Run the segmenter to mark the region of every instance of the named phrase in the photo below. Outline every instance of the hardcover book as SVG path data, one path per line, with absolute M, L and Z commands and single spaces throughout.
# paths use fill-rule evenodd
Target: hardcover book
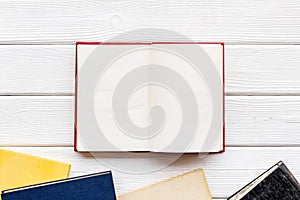
M 227 199 L 230 200 L 264 200 L 268 199 L 277 200 L 296 200 L 300 199 L 300 184 L 295 178 L 286 166 L 282 161 L 280 161 L 265 172 L 246 186 L 232 196 Z
M 118 200 L 154 200 L 152 199 L 159 200 L 211 200 L 212 198 L 202 168 L 194 171 L 186 173 L 176 177 L 162 181 L 146 187 L 130 192 L 118 196 Z
M 66 179 L 50 182 L 43 183 L 35 185 L 28 186 L 2 191 L 2 200 L 116 200 L 116 197 L 111 172 L 107 171 L 109 172 L 104 172 L 82 176 Z
M 29 155 L 23 154 L 2 149 L 0 149 L 0 191 L 4 190 L 17 187 L 34 184 L 66 178 L 68 177 L 70 166 L 69 164 Z
M 180 153 L 191 152 L 220 152 L 224 151 L 224 62 L 224 43 L 165 43 L 161 42 L 145 43 L 89 43 L 77 42 L 76 47 L 76 58 L 75 127 L 75 151 L 142 151 Z

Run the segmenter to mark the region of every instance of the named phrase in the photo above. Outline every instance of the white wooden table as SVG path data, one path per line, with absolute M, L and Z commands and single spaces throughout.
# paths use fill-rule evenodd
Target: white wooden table
M 225 41 L 226 89 L 226 152 L 222 154 L 212 154 L 201 160 L 196 154 L 185 155 L 165 169 L 151 173 L 135 175 L 114 171 L 117 192 L 121 193 L 197 168 L 204 168 L 212 194 L 216 198 L 226 198 L 279 160 L 283 160 L 300 181 L 300 41 L 300 2 L 296 0 L 237 1 L 231 0 L 202 1 L 192 0 L 184 2 L 180 0 L 156 1 L 143 1 L 133 0 L 125 1 L 67 0 L 63 2 L 59 0 L 48 1 L 26 0 L 2 0 L 0 5 L 0 145 L 4 148 L 72 163 L 71 176 L 105 170 L 108 169 L 90 155 L 73 152 L 74 57 L 74 41 L 104 41 L 117 34 L 132 29 L 149 27 L 170 29 L 186 35 L 196 41 Z M 130 159 L 120 157 L 114 159 Z

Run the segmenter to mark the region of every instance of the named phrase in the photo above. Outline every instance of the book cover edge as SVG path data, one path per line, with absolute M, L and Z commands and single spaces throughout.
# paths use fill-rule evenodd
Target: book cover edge
M 292 185 L 294 185 L 297 190 L 300 191 L 300 184 L 293 174 L 292 173 L 284 163 L 284 162 L 281 161 L 281 163 L 278 168 L 282 171 L 283 171 L 284 175 L 285 173 L 287 177 L 288 178 Z

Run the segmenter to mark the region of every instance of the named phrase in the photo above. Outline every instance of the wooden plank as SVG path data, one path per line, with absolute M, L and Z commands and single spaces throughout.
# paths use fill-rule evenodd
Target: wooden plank
M 20 145 L 56 145 L 54 144 L 63 145 L 71 145 L 73 142 L 73 97 L 53 97 L 41 96 L 37 97 L 7 96 L 0 97 L 0 107 L 1 105 L 0 114 L 0 130 L 1 134 L 0 138 L 1 144 Z
M 248 145 L 263 146 L 265 145 L 270 146 L 293 145 L 300 146 L 300 136 L 299 132 L 300 128 L 300 107 L 299 105 L 300 97 L 296 96 L 254 96 L 250 97 L 244 96 L 235 97 L 231 96 L 226 96 L 226 112 L 225 116 L 226 122 L 226 144 L 231 145 Z
M 77 153 L 70 147 L 12 147 L 7 149 L 58 160 L 71 163 L 71 176 L 75 176 L 90 173 L 113 169 L 117 192 L 122 193 L 134 189 L 168 178 L 172 177 L 197 168 L 203 168 L 207 178 L 209 186 L 214 197 L 225 198 L 232 194 L 278 161 L 283 159 L 296 178 L 300 179 L 300 171 L 299 167 L 300 161 L 298 158 L 300 151 L 300 147 L 284 147 L 280 148 L 268 147 L 231 147 L 227 148 L 226 152 L 221 154 L 212 154 L 199 158 L 198 154 L 188 154 L 184 155 L 176 161 L 162 169 L 138 174 L 130 173 L 119 170 L 126 165 L 135 169 L 132 163 L 138 163 L 142 166 L 147 165 L 152 165 L 156 166 L 162 155 L 157 153 L 155 157 L 147 158 L 141 156 L 137 162 L 136 155 L 126 154 L 101 154 Z M 107 166 L 107 159 L 113 160 L 119 165 L 113 166 Z
M 0 76 L 0 86 L 1 84 L 0 92 L 2 95 L 9 94 L 48 94 L 57 93 L 55 94 L 73 93 L 75 71 L 74 73 L 75 65 L 75 47 L 71 46 L 57 45 L 0 45 L 0 50 L 1 58 L 0 67 L 1 71 Z
M 296 45 L 227 45 L 225 50 L 226 58 L 225 63 L 226 93 L 230 95 L 272 95 L 299 94 L 300 92 L 300 58 L 300 46 Z M 74 92 L 74 77 L 75 47 L 72 45 L 0 45 L 0 54 L 2 55 L 0 59 L 0 86 L 0 95 L 40 94 L 43 95 L 72 95 Z
M 253 146 L 300 146 L 300 104 L 299 106 L 300 97 L 296 96 L 226 96 L 226 111 L 225 115 L 226 121 L 226 146 L 238 146 L 242 145 Z M 44 145 L 48 146 L 55 145 L 71 146 L 73 143 L 73 121 L 74 117 L 73 104 L 73 97 L 65 96 L 26 96 L 2 96 L 0 99 L 0 144 L 5 146 L 26 145 L 35 145 L 39 146 Z
M 106 40 L 122 32 L 142 27 L 151 27 L 168 29 L 179 32 L 186 35 L 195 40 L 208 41 L 220 41 L 240 43 L 249 42 L 280 43 L 299 43 L 300 21 L 300 5 L 297 1 L 291 0 L 282 1 L 278 0 L 258 1 L 237 1 L 231 0 L 226 2 L 219 0 L 213 2 L 208 0 L 200 1 L 195 0 L 183 1 L 178 0 L 158 1 L 142 1 L 135 0 L 119 1 L 100 1 L 92 0 L 79 2 L 70 0 L 64 1 L 55 0 L 53 1 L 39 1 L 38 3 L 34 0 L 16 1 L 5 0 L 0 2 L 0 17 L 2 24 L 0 28 L 0 41 L 4 43 L 20 43 L 25 42 L 29 43 L 42 42 L 49 43 L 83 41 L 101 41 Z M 149 38 L 156 39 L 155 34 L 151 34 Z M 168 40 L 176 40 L 176 38 L 172 38 L 165 36 Z
M 242 46 L 238 45 L 226 46 L 225 76 L 226 78 L 226 90 L 227 94 L 250 95 L 273 95 L 300 94 L 300 78 L 299 80 L 300 72 L 300 46 L 294 45 L 248 45 L 250 46 L 244 45 Z

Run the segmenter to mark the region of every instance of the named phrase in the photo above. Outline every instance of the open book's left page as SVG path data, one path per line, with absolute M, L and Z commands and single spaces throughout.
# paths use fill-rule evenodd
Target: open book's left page
M 147 67 L 149 58 L 148 45 L 139 44 L 135 45 L 83 45 L 77 45 L 77 98 L 76 102 L 77 110 L 76 116 L 77 146 L 77 151 L 149 151 L 148 129 L 149 123 L 148 108 L 149 92 L 149 88 L 148 84 L 149 80 Z

